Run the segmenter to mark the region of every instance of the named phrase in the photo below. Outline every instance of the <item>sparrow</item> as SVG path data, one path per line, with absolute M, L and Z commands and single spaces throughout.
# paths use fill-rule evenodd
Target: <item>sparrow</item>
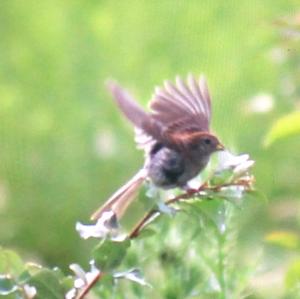
M 165 189 L 178 188 L 189 189 L 188 182 L 199 174 L 207 166 L 211 153 L 225 149 L 216 136 L 210 132 L 211 108 L 211 99 L 205 78 L 201 75 L 199 79 L 190 74 L 185 81 L 177 75 L 175 82 L 165 81 L 163 87 L 156 87 L 149 105 L 150 111 L 146 112 L 122 86 L 112 80 L 108 82 L 107 87 L 122 112 L 135 128 L 137 147 L 145 151 L 145 162 L 143 167 L 124 185 L 113 194 L 92 216 L 91 220 L 97 220 L 107 211 L 113 212 L 115 216 L 119 220 L 132 202 L 139 188 L 145 180 L 150 180 L 155 186 Z

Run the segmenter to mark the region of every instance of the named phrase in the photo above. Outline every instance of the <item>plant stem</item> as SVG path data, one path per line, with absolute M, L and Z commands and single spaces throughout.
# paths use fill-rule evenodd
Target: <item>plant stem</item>
M 81 299 L 85 298 L 85 297 L 94 285 L 101 279 L 104 274 L 103 272 L 98 272 L 92 280 L 85 286 L 75 298 L 76 299 Z
M 222 233 L 219 235 L 218 242 L 218 270 L 219 282 L 221 289 L 221 299 L 226 299 L 227 297 L 227 288 L 225 274 L 225 260 L 224 251 L 225 237 Z
M 251 182 L 244 180 L 240 180 L 235 182 L 230 183 L 226 183 L 222 185 L 216 186 L 209 186 L 206 182 L 197 189 L 188 190 L 188 191 L 175 197 L 170 199 L 165 202 L 166 205 L 170 205 L 183 200 L 187 200 L 193 198 L 196 194 L 198 198 L 199 197 L 202 197 L 201 196 L 200 192 L 205 191 L 210 191 L 217 192 L 221 189 L 225 187 L 234 186 L 244 186 L 246 190 L 251 188 Z M 141 231 L 147 224 L 149 220 L 153 217 L 160 215 L 160 211 L 158 209 L 154 208 L 145 214 L 141 220 L 137 223 L 127 238 L 132 239 L 138 237 Z

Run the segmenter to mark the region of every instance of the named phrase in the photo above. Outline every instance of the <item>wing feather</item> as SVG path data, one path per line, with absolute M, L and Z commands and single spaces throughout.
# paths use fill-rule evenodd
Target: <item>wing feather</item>
M 205 132 L 209 132 L 209 126 L 211 115 L 211 101 L 206 81 L 204 77 L 196 78 L 190 74 L 185 81 L 177 75 L 175 82 L 165 81 L 163 87 L 156 87 L 154 94 L 150 103 L 150 113 L 146 113 L 136 102 L 130 94 L 115 82 L 109 81 L 108 88 L 113 95 L 120 108 L 130 121 L 134 124 L 136 133 L 136 141 L 138 148 L 144 149 L 146 153 L 149 152 L 156 142 L 161 142 L 167 144 L 172 145 L 172 136 L 178 136 L 178 133 Z
M 203 101 L 206 106 L 206 112 L 210 118 L 211 116 L 211 100 L 207 84 L 205 77 L 202 75 L 199 80 L 199 88 L 201 92 L 202 98 L 203 96 L 204 101 Z
M 174 102 L 174 99 L 180 106 L 182 112 L 182 109 L 189 111 L 191 110 L 191 105 L 190 107 L 189 99 L 186 95 L 186 94 L 180 92 L 178 88 L 178 86 L 174 85 L 170 82 L 167 81 L 165 84 L 165 88 L 167 93 L 168 93 L 170 98 L 171 98 L 172 102 Z
M 188 79 L 184 80 L 178 76 L 174 84 L 168 81 L 165 82 L 163 88 L 156 88 L 154 95 L 150 104 L 151 111 L 150 115 L 157 121 L 160 122 L 165 129 L 172 127 L 176 127 L 176 129 L 183 130 L 191 126 L 199 131 L 209 131 L 209 126 L 211 115 L 211 106 L 209 93 L 205 78 L 202 76 L 198 79 L 189 74 Z M 175 122 L 182 124 L 181 128 L 172 124 Z
M 203 96 L 202 96 L 200 88 L 195 78 L 195 77 L 190 74 L 188 77 L 188 83 L 189 89 L 192 94 L 193 98 L 197 99 L 197 101 L 196 103 L 199 113 L 205 113 L 205 106 L 202 102 L 202 100 Z
M 189 105 L 189 108 L 193 114 L 196 114 L 204 112 L 201 109 L 201 102 L 199 101 L 195 101 L 195 97 L 191 90 L 190 90 L 182 79 L 181 77 L 177 76 L 176 80 L 176 84 L 178 88 L 178 92 L 181 92 L 184 96 L 186 100 Z

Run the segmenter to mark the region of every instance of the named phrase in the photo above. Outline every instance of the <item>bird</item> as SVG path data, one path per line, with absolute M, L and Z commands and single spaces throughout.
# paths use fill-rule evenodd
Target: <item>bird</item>
M 124 116 L 132 123 L 135 129 L 135 140 L 139 149 L 143 149 L 145 153 L 145 162 L 142 168 L 125 184 L 120 188 L 91 216 L 92 221 L 100 219 L 105 212 L 113 212 L 117 220 L 121 218 L 135 198 L 137 192 L 145 180 L 149 180 L 158 188 L 167 189 L 178 188 L 189 190 L 188 182 L 199 174 L 207 165 L 212 153 L 226 149 L 216 136 L 210 132 L 211 110 L 211 98 L 205 77 L 202 75 L 198 78 L 190 73 L 185 80 L 178 75 L 173 82 L 168 80 L 160 87 L 156 87 L 149 104 L 150 111 L 145 111 L 138 103 L 129 92 L 116 82 L 111 80 L 107 82 L 107 88 Z

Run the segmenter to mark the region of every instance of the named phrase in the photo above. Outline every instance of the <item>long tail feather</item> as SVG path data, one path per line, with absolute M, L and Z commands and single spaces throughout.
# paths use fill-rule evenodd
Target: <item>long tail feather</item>
M 109 211 L 113 211 L 118 219 L 120 219 L 127 209 L 130 204 L 132 203 L 139 188 L 147 177 L 147 173 L 145 169 L 141 169 L 134 177 L 119 189 L 97 210 L 93 214 L 91 217 L 91 220 L 96 220 L 100 218 L 104 212 Z

